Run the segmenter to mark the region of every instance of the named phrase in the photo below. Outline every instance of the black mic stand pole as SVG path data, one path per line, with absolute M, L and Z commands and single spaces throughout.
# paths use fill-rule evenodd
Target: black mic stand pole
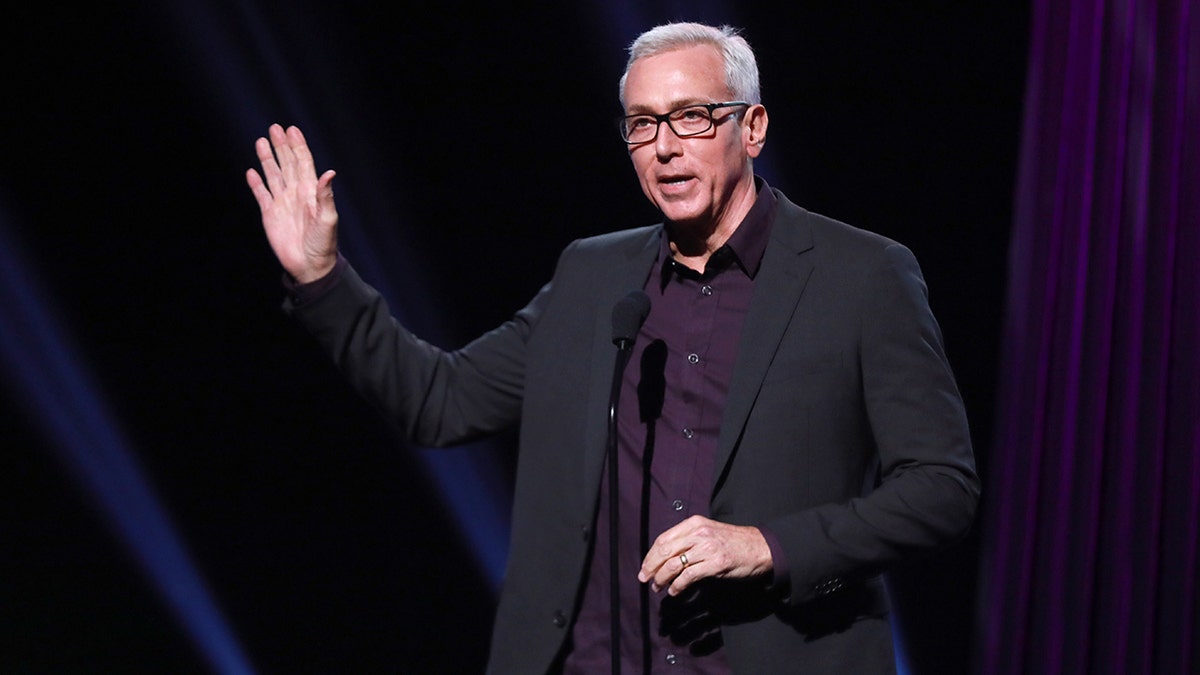
M 617 412 L 622 379 L 622 373 L 630 358 L 633 349 L 618 345 L 618 349 L 612 384 L 608 422 L 608 445 L 607 449 L 609 482 L 609 531 L 610 553 L 611 634 L 612 670 L 613 675 L 620 675 L 620 609 L 618 541 L 619 513 L 618 494 Z
M 633 291 L 616 304 L 613 313 L 613 341 L 618 349 L 615 362 L 610 394 L 607 447 L 609 486 L 609 551 L 610 555 L 611 671 L 614 675 L 620 675 L 620 584 L 618 546 L 619 504 L 617 412 L 624 370 L 632 354 L 632 348 L 638 331 L 649 313 L 650 301 L 643 291 Z

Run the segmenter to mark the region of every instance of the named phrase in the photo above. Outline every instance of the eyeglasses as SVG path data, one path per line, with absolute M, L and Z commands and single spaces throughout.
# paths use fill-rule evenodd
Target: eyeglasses
M 719 108 L 742 106 L 748 106 L 752 104 L 742 101 L 732 101 L 719 103 L 697 104 L 682 107 L 663 114 L 640 114 L 624 116 L 618 120 L 621 137 L 628 144 L 642 144 L 656 140 L 661 123 L 666 122 L 677 137 L 684 138 L 699 135 L 711 130 L 715 124 L 713 111 Z

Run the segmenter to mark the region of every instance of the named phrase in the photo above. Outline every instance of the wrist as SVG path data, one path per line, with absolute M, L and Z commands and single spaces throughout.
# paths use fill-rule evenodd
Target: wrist
M 313 283 L 322 279 L 329 275 L 336 267 L 338 260 L 338 256 L 336 253 L 322 259 L 319 263 L 308 266 L 293 273 L 289 271 L 289 274 L 296 284 L 301 285 Z

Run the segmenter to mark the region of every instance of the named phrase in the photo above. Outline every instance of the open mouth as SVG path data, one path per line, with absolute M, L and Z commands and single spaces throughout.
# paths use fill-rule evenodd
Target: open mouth
M 692 180 L 692 176 L 667 176 L 659 178 L 660 185 L 670 188 L 675 188 L 680 187 Z

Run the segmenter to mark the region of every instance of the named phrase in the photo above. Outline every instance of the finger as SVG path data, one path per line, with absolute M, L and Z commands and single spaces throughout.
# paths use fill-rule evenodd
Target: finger
M 703 560 L 697 559 L 698 551 L 692 548 L 670 558 L 661 565 L 654 577 L 652 586 L 656 591 L 665 588 L 674 587 L 680 577 L 686 574 Z
M 707 565 L 702 563 L 690 564 L 681 570 L 671 581 L 667 587 L 667 594 L 670 596 L 677 596 L 684 592 L 695 582 L 708 576 L 706 572 Z
M 676 596 L 683 592 L 695 581 L 710 575 L 706 561 L 696 559 L 698 551 L 692 550 L 668 560 L 660 567 L 650 584 L 653 592 L 659 592 L 665 589 L 670 596 Z M 682 561 L 685 554 L 687 558 L 687 564 Z
M 694 544 L 691 537 L 697 526 L 706 520 L 696 516 L 692 516 L 661 533 L 655 540 L 644 559 L 642 569 L 639 575 L 639 580 L 645 582 L 654 578 L 658 570 L 672 558 L 690 549 Z
M 269 129 L 269 135 L 285 185 L 295 185 L 297 181 L 296 159 L 287 134 L 279 124 L 273 124 Z
M 264 212 L 271 207 L 273 201 L 271 194 L 267 188 L 258 172 L 252 168 L 247 170 L 246 175 L 246 181 L 260 208 L 260 210 Z
M 643 569 L 639 576 L 639 580 L 650 583 L 651 589 L 657 592 L 668 586 L 681 571 L 694 561 L 690 558 L 694 553 L 688 549 L 688 545 L 684 544 L 677 548 L 673 546 L 669 547 L 657 546 L 648 553 Z M 688 558 L 686 565 L 683 558 L 685 554 Z M 652 555 L 655 560 L 650 560 Z
M 316 175 L 315 165 L 311 151 L 301 130 L 297 126 L 292 126 L 287 129 L 287 135 L 291 149 L 296 159 L 296 171 L 298 177 L 303 178 Z
M 660 537 L 650 549 L 644 558 L 638 576 L 639 581 L 643 583 L 656 581 L 663 569 L 677 553 L 675 548 L 669 544 L 663 544 Z
M 263 176 L 270 191 L 273 195 L 278 193 L 286 187 L 278 164 L 270 142 L 265 138 L 258 138 L 255 144 L 256 152 L 263 170 Z

